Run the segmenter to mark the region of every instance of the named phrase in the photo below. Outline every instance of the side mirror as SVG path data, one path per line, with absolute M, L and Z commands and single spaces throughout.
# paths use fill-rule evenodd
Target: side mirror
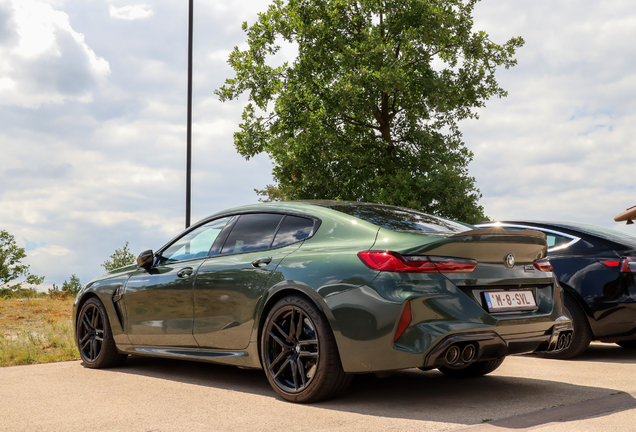
M 152 266 L 154 258 L 152 250 L 147 250 L 140 253 L 137 259 L 137 266 L 140 268 L 148 269 Z

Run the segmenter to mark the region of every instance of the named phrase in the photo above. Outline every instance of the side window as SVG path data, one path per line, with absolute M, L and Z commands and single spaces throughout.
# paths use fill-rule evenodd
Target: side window
M 187 233 L 161 253 L 160 263 L 166 263 L 204 257 L 207 256 L 214 242 L 223 228 L 231 218 L 225 217 L 207 223 Z
M 549 248 L 553 248 L 563 246 L 572 241 L 572 240 L 573 239 L 562 236 L 550 233 L 546 233 L 547 239 L 547 243 Z
M 312 232 L 314 221 L 309 219 L 293 216 L 286 216 L 281 225 L 275 237 L 272 247 L 276 248 L 297 242 L 306 239 Z
M 274 235 L 283 216 L 279 214 L 244 214 L 239 217 L 228 237 L 222 249 L 221 254 L 257 251 L 270 248 Z

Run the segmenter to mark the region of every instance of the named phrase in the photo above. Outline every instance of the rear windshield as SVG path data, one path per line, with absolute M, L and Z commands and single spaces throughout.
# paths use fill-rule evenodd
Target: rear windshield
M 327 206 L 334 210 L 353 216 L 389 230 L 398 231 L 453 232 L 462 232 L 471 230 L 473 228 L 457 222 L 429 215 L 415 210 L 391 206 L 379 205 L 372 205 L 338 204 L 340 205 Z
M 609 240 L 628 240 L 630 243 L 636 241 L 636 234 L 629 232 L 614 229 L 591 225 L 581 224 L 560 224 L 560 226 L 603 238 Z

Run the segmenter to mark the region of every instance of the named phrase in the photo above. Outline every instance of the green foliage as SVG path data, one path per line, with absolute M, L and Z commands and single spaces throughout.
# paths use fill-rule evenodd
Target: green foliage
M 29 297 L 37 296 L 37 291 L 31 287 L 34 285 L 39 285 L 43 282 L 44 278 L 31 274 L 29 270 L 29 265 L 22 264 L 20 261 L 26 257 L 25 249 L 18 246 L 13 235 L 4 230 L 0 230 L 0 297 L 10 297 L 17 294 Z M 25 284 L 30 286 L 25 287 Z
M 70 297 L 74 297 L 78 294 L 82 287 L 80 280 L 74 273 L 70 278 L 70 282 L 64 281 L 62 285 L 61 290 L 55 283 L 48 291 L 49 296 L 61 298 Z
M 110 256 L 110 260 L 106 260 L 101 266 L 107 271 L 111 271 L 116 269 L 122 267 L 136 263 L 136 257 L 131 252 L 128 247 L 129 243 L 127 241 L 125 245 L 122 249 L 116 249 L 114 253 Z
M 523 43 L 523 38 L 512 38 L 504 46 L 493 43 L 485 32 L 472 32 L 472 13 L 477 0 L 277 0 L 250 26 L 243 24 L 249 46 L 243 51 L 236 46 L 228 60 L 237 75 L 216 91 L 222 101 L 234 100 L 247 91 L 250 101 L 243 111 L 243 121 L 234 137 L 236 148 L 246 159 L 265 151 L 274 162 L 273 176 L 278 184 L 257 192 L 272 199 L 335 199 L 376 202 L 406 206 L 469 222 L 484 219 L 483 208 L 477 203 L 481 196 L 467 170 L 473 155 L 463 144 L 458 126 L 460 120 L 477 117 L 475 109 L 483 106 L 488 98 L 507 96 L 493 76 L 497 66 L 511 67 L 517 63 L 512 56 Z M 276 66 L 272 58 L 280 51 L 282 42 L 297 47 L 298 54 L 293 62 Z M 271 187 L 278 190 L 273 197 Z
M 259 202 L 264 202 L 283 201 L 287 200 L 287 198 L 281 189 L 273 185 L 266 185 L 264 189 L 261 190 L 257 189 L 253 190 L 260 196 L 265 198 L 259 198 Z

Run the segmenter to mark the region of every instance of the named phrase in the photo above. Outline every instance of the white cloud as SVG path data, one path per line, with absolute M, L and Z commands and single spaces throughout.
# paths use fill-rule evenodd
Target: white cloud
M 154 15 L 154 12 L 149 5 L 144 4 L 140 5 L 129 5 L 121 7 L 116 7 L 112 5 L 109 6 L 109 12 L 111 17 L 117 19 L 128 20 L 132 20 L 145 19 L 150 17 Z
M 5 30 L 9 35 L 0 46 L 0 105 L 36 108 L 44 104 L 61 104 L 67 101 L 78 101 L 84 103 L 91 101 L 93 87 L 111 73 L 109 64 L 104 58 L 100 57 L 86 44 L 84 35 L 75 31 L 70 25 L 69 16 L 65 13 L 54 9 L 49 4 L 34 0 L 5 0 L 0 4 L 0 8 L 5 12 Z

